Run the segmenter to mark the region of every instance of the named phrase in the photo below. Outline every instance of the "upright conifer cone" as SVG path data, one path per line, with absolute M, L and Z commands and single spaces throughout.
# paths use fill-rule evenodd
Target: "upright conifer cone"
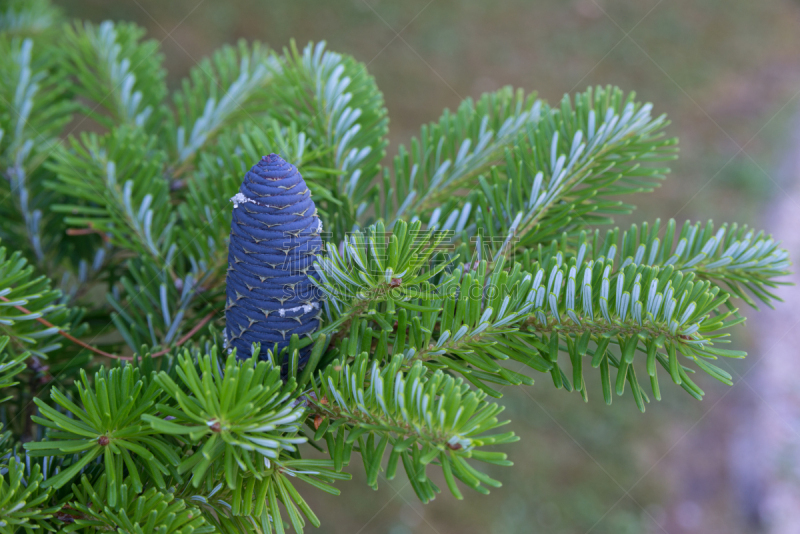
M 322 245 L 320 234 L 322 226 L 308 188 L 296 168 L 274 153 L 262 158 L 245 176 L 239 192 L 230 200 L 234 203 L 230 239 L 227 281 L 226 332 L 229 348 L 237 348 L 237 358 L 244 359 L 251 357 L 251 343 L 260 342 L 262 357 L 277 344 L 277 354 L 288 344 L 293 334 L 304 335 L 313 333 L 319 326 L 320 294 L 308 277 L 314 270 L 313 262 Z M 301 362 L 308 357 L 309 348 L 301 352 Z

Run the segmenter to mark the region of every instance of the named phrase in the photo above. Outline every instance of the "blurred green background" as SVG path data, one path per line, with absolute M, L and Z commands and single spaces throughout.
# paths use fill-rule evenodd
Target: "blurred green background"
M 220 45 L 242 38 L 260 40 L 279 50 L 293 38 L 300 44 L 326 39 L 330 49 L 347 53 L 366 63 L 385 95 L 390 117 L 391 154 L 426 122 L 436 120 L 444 108 L 455 109 L 461 100 L 509 84 L 536 92 L 550 101 L 595 84 L 614 84 L 633 91 L 671 118 L 670 134 L 679 136 L 681 154 L 669 179 L 657 193 L 636 199 L 641 209 L 621 223 L 660 218 L 733 220 L 760 226 L 764 209 L 790 186 L 777 179 L 779 163 L 790 150 L 800 82 L 800 2 L 787 0 L 642 0 L 635 2 L 600 0 L 491 0 L 404 0 L 259 1 L 255 0 L 55 0 L 68 16 L 96 21 L 108 19 L 136 21 L 162 44 L 171 85 L 177 85 L 190 68 Z M 494 472 L 505 485 L 488 496 L 467 493 L 462 503 L 445 493 L 430 505 L 420 506 L 405 478 L 385 482 L 376 493 L 364 486 L 361 465 L 353 463 L 354 480 L 340 485 L 342 496 L 305 492 L 328 533 L 526 533 L 569 534 L 680 533 L 756 533 L 768 522 L 737 480 L 734 465 L 748 458 L 731 458 L 732 422 L 753 403 L 748 387 L 727 388 L 701 376 L 708 397 L 698 404 L 677 387 L 663 386 L 664 400 L 640 415 L 630 397 L 605 407 L 596 384 L 589 384 L 590 404 L 584 404 L 578 395 L 555 390 L 543 374 L 532 389 L 505 390 L 506 413 L 522 440 L 507 449 L 516 466 Z M 733 376 L 748 372 L 751 362 L 728 363 Z M 749 344 L 743 328 L 737 342 Z

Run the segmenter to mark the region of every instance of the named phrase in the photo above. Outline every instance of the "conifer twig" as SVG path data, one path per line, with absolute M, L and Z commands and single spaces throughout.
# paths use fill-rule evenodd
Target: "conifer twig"
M 165 355 L 171 350 L 181 345 L 187 341 L 198 331 L 213 318 L 216 313 L 215 311 L 211 311 L 205 316 L 188 332 L 176 342 L 174 346 L 163 350 L 153 354 L 151 357 L 159 357 Z M 126 357 L 126 359 L 132 359 L 132 357 Z
M 125 357 L 107 353 L 88 344 L 78 339 L 61 329 L 57 329 L 59 334 L 82 347 L 103 356 L 120 359 L 125 359 Z M 57 327 L 45 319 L 40 317 L 35 320 L 49 328 L 57 328 Z M 33 312 L 21 306 L 13 305 L 14 308 L 26 314 L 32 314 Z M 6 302 L 10 302 L 10 299 L 0 295 L 0 300 Z
M 151 355 L 152 358 L 163 356 L 175 348 L 180 346 L 193 336 L 198 331 L 213 318 L 216 312 L 212 311 L 205 316 L 188 332 L 182 337 L 172 346 L 155 353 Z M 62 336 L 76 344 L 99 355 L 110 358 L 128 361 L 134 360 L 132 356 L 125 356 L 108 353 L 90 345 L 78 339 L 61 329 L 58 329 L 58 333 Z M 58 328 L 42 317 L 35 319 L 49 328 Z M 21 306 L 15 305 L 14 308 L 26 314 L 32 314 L 33 312 Z M 0 295 L 0 300 L 7 302 L 11 302 L 8 298 Z

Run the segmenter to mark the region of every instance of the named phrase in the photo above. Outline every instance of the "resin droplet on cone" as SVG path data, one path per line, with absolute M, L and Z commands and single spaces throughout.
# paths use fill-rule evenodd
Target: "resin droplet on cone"
M 239 192 L 231 200 L 234 204 L 230 238 L 227 279 L 226 334 L 229 348 L 236 348 L 238 359 L 250 358 L 252 343 L 261 343 L 261 356 L 278 344 L 277 353 L 288 345 L 293 333 L 302 337 L 313 332 L 319 327 L 320 293 L 307 277 L 315 272 L 313 263 L 322 246 L 320 234 L 322 226 L 308 188 L 296 168 L 274 153 L 262 158 L 245 176 Z M 310 346 L 301 352 L 301 362 L 308 357 Z

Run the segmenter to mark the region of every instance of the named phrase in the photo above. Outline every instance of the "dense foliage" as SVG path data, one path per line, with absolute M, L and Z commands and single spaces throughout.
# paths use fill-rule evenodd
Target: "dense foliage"
M 730 328 L 743 321 L 736 306 L 774 302 L 771 290 L 789 267 L 788 256 L 769 235 L 734 224 L 647 222 L 624 231 L 595 229 L 634 209 L 624 198 L 657 187 L 677 149 L 666 133 L 667 120 L 616 87 L 588 90 L 553 105 L 509 87 L 465 102 L 416 136 L 385 165 L 388 121 L 381 94 L 362 63 L 317 44 L 275 52 L 258 43 L 226 47 L 197 65 L 178 88 L 169 92 L 158 45 L 130 23 L 66 23 L 45 0 L 8 2 L 0 14 L 0 393 L 0 532 L 69 532 L 180 533 L 299 532 L 320 522 L 296 489 L 305 484 L 333 494 L 356 451 L 372 486 L 404 469 L 419 498 L 429 502 L 440 490 L 428 474 L 438 470 L 456 498 L 466 487 L 482 492 L 501 484 L 481 470 L 481 463 L 511 465 L 502 446 L 516 440 L 495 401 L 508 386 L 530 385 L 543 372 L 554 385 L 589 398 L 584 375 L 598 369 L 605 403 L 628 392 L 640 409 L 661 396 L 659 377 L 702 399 L 697 370 L 728 384 L 730 375 L 712 362 L 719 357 L 744 357 L 726 346 Z M 279 154 L 302 173 L 324 227 L 325 250 L 316 257 L 314 282 L 324 297 L 317 331 L 289 339 L 283 351 L 255 344 L 248 360 L 229 352 L 224 337 L 231 199 L 251 165 L 270 152 Z

